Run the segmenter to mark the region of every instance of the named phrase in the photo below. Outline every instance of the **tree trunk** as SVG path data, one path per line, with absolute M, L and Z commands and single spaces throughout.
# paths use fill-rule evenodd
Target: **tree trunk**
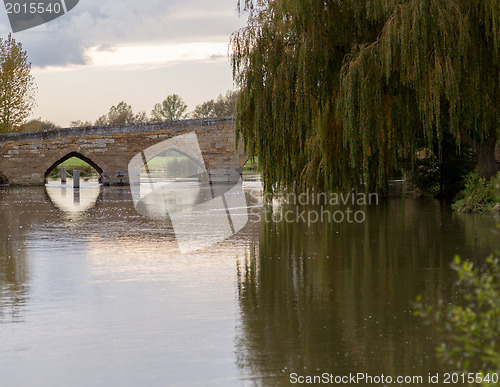
M 477 158 L 478 164 L 478 175 L 489 180 L 497 174 L 497 169 L 495 161 L 495 150 L 497 139 L 497 133 L 496 128 L 492 127 L 491 126 L 489 135 L 487 139 L 480 143 L 475 141 L 474 146 L 474 150 Z

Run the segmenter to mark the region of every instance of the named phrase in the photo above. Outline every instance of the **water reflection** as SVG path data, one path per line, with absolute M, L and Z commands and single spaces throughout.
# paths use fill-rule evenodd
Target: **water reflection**
M 234 329 L 237 317 L 234 295 L 235 255 L 245 250 L 239 242 L 231 241 L 194 254 L 180 255 L 170 224 L 164 219 L 150 219 L 137 213 L 128 187 L 103 187 L 101 197 L 94 206 L 76 218 L 68 218 L 45 196 L 45 187 L 19 189 L 9 188 L 0 200 L 2 225 L 8 225 L 12 246 L 23 246 L 25 254 L 15 256 L 17 266 L 26 258 L 26 276 L 19 279 L 26 286 L 27 302 L 19 309 L 22 318 L 0 326 L 0 369 L 2 387 L 35 385 L 66 386 L 85 380 L 86 384 L 99 386 L 178 385 L 239 385 L 238 374 L 234 364 Z
M 9 235 L 2 232 L 0 236 L 0 322 L 15 322 L 22 321 L 22 307 L 26 304 L 28 297 L 28 286 L 29 272 L 24 251 L 10 242 Z
M 62 184 L 58 182 L 49 182 L 45 187 L 48 196 L 53 204 L 71 218 L 77 217 L 95 205 L 101 192 L 101 185 L 96 182 L 82 182 L 80 188 L 73 188 L 71 181 L 67 184 Z
M 266 385 L 280 385 L 288 383 L 291 371 L 305 376 L 327 372 L 337 375 L 367 371 L 373 375 L 425 375 L 438 370 L 433 352 L 438 338 L 431 328 L 421 326 L 421 322 L 412 316 L 412 302 L 418 294 L 424 294 L 427 299 L 436 300 L 439 294 L 448 292 L 455 277 L 448 267 L 455 253 L 471 259 L 482 260 L 491 250 L 494 240 L 485 236 L 482 245 L 467 236 L 471 230 L 443 204 L 437 201 L 391 200 L 378 206 L 365 208 L 367 217 L 364 224 L 301 223 L 273 222 L 263 223 L 259 240 L 249 249 L 245 261 L 238 267 L 238 297 L 241 310 L 241 325 L 238 330 L 238 362 L 243 374 L 252 379 L 262 379 Z M 481 223 L 494 225 L 494 219 L 482 218 Z
M 171 221 L 143 216 L 136 211 L 129 187 L 100 187 L 95 203 L 83 211 L 63 212 L 52 197 L 62 196 L 61 186 L 50 198 L 44 187 L 0 189 L 0 371 L 3 386 L 44 385 L 40 381 L 50 380 L 50 386 L 67 386 L 84 379 L 88 385 L 201 385 L 231 386 L 244 384 L 287 385 L 290 372 L 344 374 L 357 371 L 391 375 L 424 375 L 437 369 L 433 351 L 437 338 L 431 328 L 423 327 L 411 314 L 411 302 L 419 293 L 432 300 L 449 293 L 452 274 L 447 266 L 455 253 L 480 262 L 499 241 L 487 231 L 497 223 L 490 217 L 460 217 L 438 202 L 394 199 L 366 209 L 366 220 L 363 224 L 257 222 L 264 210 L 258 197 L 246 196 L 252 215 L 243 231 L 214 246 L 189 254 L 180 255 Z M 66 191 L 67 198 L 74 206 L 74 192 Z M 87 200 L 81 188 L 80 205 Z M 253 193 L 261 186 L 249 184 Z
M 212 199 L 211 194 L 209 189 L 204 189 L 197 181 L 189 182 L 184 181 L 180 183 L 174 182 L 169 184 L 161 183 L 141 183 L 139 189 L 140 199 L 137 204 L 137 211 L 146 216 L 153 218 L 163 218 L 168 216 L 169 208 L 174 208 L 179 211 L 192 208 L 195 203 L 200 203 Z
M 23 320 L 22 312 L 28 299 L 29 284 L 29 266 L 27 262 L 23 240 L 23 234 L 25 225 L 21 218 L 19 213 L 9 212 L 8 205 L 3 199 L 7 196 L 7 189 L 0 189 L 0 299 L 0 323 L 11 322 L 18 322 Z

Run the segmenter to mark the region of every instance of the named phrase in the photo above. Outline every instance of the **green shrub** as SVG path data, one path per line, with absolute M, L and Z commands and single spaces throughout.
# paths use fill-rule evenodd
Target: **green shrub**
M 452 208 L 459 212 L 466 213 L 480 213 L 496 211 L 496 212 L 500 211 L 500 173 L 494 178 L 488 181 L 483 178 L 479 178 L 477 173 L 470 173 L 465 180 L 465 189 L 461 191 L 458 196 L 459 198 L 452 206 Z
M 453 370 L 487 374 L 500 373 L 500 260 L 498 253 L 487 258 L 485 267 L 481 269 L 475 266 L 471 262 L 463 261 L 457 256 L 451 267 L 457 272 L 459 279 L 456 286 L 459 299 L 451 303 L 440 300 L 436 306 L 425 306 L 419 296 L 417 301 L 415 314 L 423 317 L 426 322 L 436 324 L 438 330 L 444 334 L 443 342 L 437 349 L 437 356 L 445 364 L 453 367 Z

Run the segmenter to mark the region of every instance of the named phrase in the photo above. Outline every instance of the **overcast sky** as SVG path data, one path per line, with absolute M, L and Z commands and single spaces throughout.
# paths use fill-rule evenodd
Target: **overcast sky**
M 197 105 L 233 88 L 232 75 L 227 53 L 230 34 L 246 24 L 246 14 L 239 17 L 236 8 L 238 0 L 143 0 L 80 0 L 79 4 L 68 13 L 46 24 L 12 35 L 16 41 L 21 42 L 29 57 L 38 88 L 36 95 L 37 107 L 33 115 L 62 126 L 68 126 L 71 120 L 88 120 L 93 121 L 122 100 L 132 105 L 134 112 L 145 111 L 149 114 L 154 104 L 161 101 L 169 94 L 177 93 L 185 100 L 190 111 Z M 5 8 L 0 6 L 0 36 L 5 39 L 11 30 Z

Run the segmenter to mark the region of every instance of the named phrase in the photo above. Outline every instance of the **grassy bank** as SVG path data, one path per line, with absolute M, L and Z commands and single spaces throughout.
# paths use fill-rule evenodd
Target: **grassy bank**
M 489 181 L 478 177 L 478 173 L 472 173 L 467 176 L 465 184 L 465 189 L 460 192 L 457 196 L 458 200 L 451 206 L 458 212 L 463 213 L 496 213 L 500 212 L 500 173 L 494 178 Z
M 258 159 L 256 156 L 256 158 L 248 160 L 243 167 L 243 173 L 257 173 L 259 172 L 258 163 Z
M 67 169 L 68 173 L 72 175 L 74 169 L 80 170 L 80 177 L 87 177 L 94 176 L 98 175 L 97 171 L 89 164 L 78 158 L 74 157 L 65 161 L 53 169 L 49 175 L 49 178 L 55 178 L 60 176 L 61 168 L 64 167 Z

